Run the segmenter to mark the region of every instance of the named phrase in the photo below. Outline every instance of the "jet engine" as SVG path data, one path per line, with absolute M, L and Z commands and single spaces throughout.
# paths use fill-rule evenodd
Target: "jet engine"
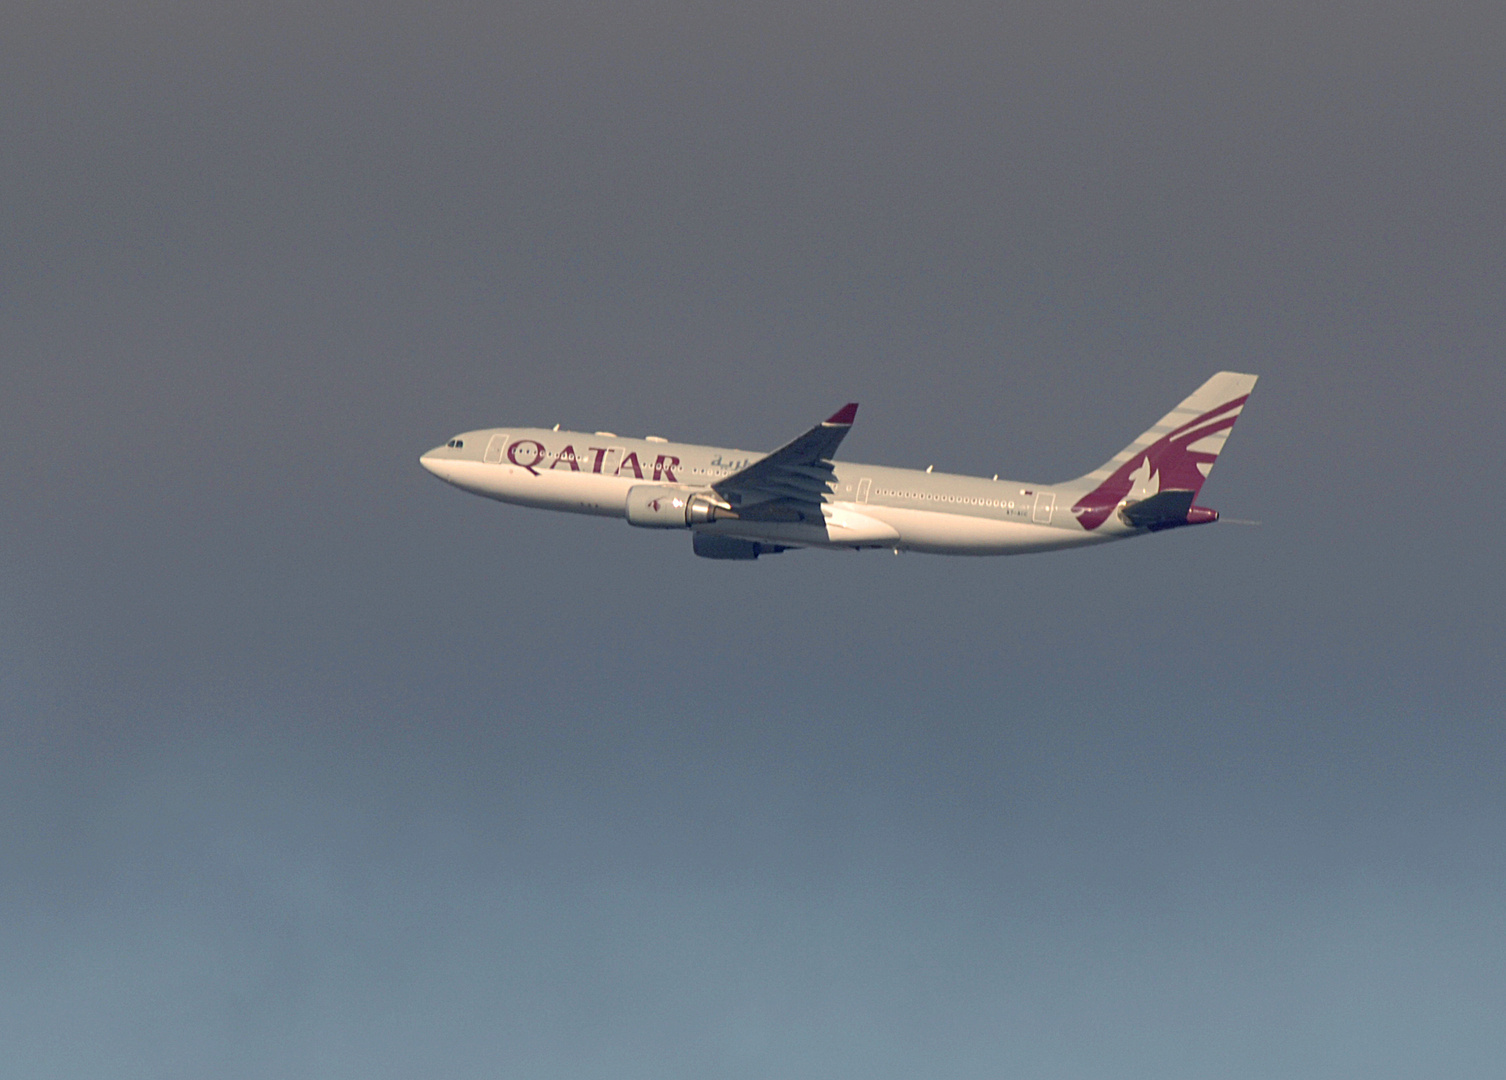
M 629 489 L 626 499 L 626 518 L 631 525 L 645 528 L 682 529 L 720 519 L 735 518 L 739 516 L 729 508 L 719 505 L 704 495 L 694 494 L 681 488 L 656 485 L 639 485 Z

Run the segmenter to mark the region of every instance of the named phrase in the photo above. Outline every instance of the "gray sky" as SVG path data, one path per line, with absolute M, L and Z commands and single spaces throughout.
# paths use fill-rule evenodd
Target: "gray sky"
M 1506 400 L 1506 24 L 1497 4 L 567 5 L 440 3 L 421 5 L 10 4 L 0 26 L 0 1040 L 9 1069 L 29 1077 L 1495 1077 L 1506 1055 L 1506 849 L 1502 402 Z M 1220 367 L 1263 376 L 1203 500 L 1260 528 L 1225 525 L 1091 551 L 997 560 L 792 553 L 742 566 L 693 559 L 687 538 L 463 498 L 419 470 L 418 453 L 464 428 L 530 422 L 770 448 L 849 399 L 863 403 L 845 458 L 1052 481 L 1092 469 Z

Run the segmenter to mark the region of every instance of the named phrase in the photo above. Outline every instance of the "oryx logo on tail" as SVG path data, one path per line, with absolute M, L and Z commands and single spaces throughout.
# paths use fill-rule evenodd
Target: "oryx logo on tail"
M 1186 493 L 1175 499 L 1161 500 L 1169 506 L 1185 502 L 1189 516 L 1175 523 L 1191 524 L 1214 519 L 1217 514 L 1191 506 L 1245 404 L 1256 380 L 1256 376 L 1221 371 L 1108 463 L 1083 479 L 1100 482 L 1073 504 L 1072 511 L 1083 528 L 1089 531 L 1099 528 L 1127 500 L 1138 502 L 1166 493 Z

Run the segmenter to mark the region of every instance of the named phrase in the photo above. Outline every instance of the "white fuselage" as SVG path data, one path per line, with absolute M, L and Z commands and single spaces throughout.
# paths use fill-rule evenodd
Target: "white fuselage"
M 697 532 L 784 545 L 848 549 L 881 548 L 948 554 L 998 555 L 1077 547 L 1138 534 L 1115 519 L 1090 532 L 1079 524 L 1070 507 L 1079 485 L 1043 485 L 834 461 L 835 483 L 820 505 L 822 520 L 786 521 L 718 520 L 694 526 Z M 467 432 L 422 456 L 423 466 L 452 485 L 472 493 L 521 506 L 624 518 L 628 490 L 638 485 L 659 484 L 683 489 L 688 494 L 709 491 L 712 484 L 762 458 L 762 454 L 727 448 L 538 428 L 505 428 Z

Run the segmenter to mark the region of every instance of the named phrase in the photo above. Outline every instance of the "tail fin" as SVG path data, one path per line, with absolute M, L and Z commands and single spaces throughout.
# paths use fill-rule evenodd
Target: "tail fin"
M 1084 530 L 1096 530 L 1126 500 L 1143 501 L 1162 494 L 1179 493 L 1146 507 L 1158 512 L 1126 520 L 1137 527 L 1163 528 L 1178 524 L 1193 524 L 1216 520 L 1217 512 L 1191 505 L 1213 465 L 1256 382 L 1258 376 L 1231 372 L 1218 372 L 1155 425 L 1101 467 L 1077 481 L 1089 489 L 1071 508 Z M 1161 503 L 1178 506 L 1185 502 L 1187 511 L 1174 522 L 1161 513 Z

